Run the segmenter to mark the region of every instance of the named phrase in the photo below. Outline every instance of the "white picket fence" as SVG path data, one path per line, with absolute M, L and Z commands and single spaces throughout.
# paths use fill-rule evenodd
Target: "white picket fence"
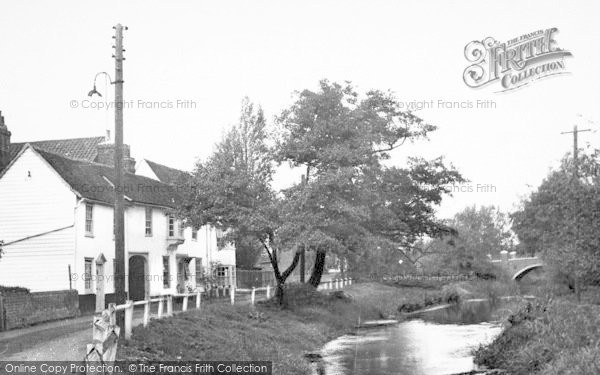
M 189 307 L 189 302 L 192 297 L 195 301 L 195 308 L 200 310 L 202 302 L 202 293 L 198 291 L 194 293 L 186 293 L 171 295 L 164 295 L 152 298 L 147 300 L 135 301 L 128 300 L 125 304 L 119 305 L 111 303 L 106 311 L 110 317 L 110 323 L 112 326 L 116 325 L 116 311 L 124 311 L 125 315 L 125 320 L 124 335 L 125 339 L 130 339 L 132 334 L 134 309 L 137 306 L 144 306 L 144 311 L 142 321 L 143 326 L 147 326 L 151 318 L 159 319 L 173 316 L 173 298 L 182 298 L 182 306 L 181 311 L 187 311 Z M 267 300 L 271 297 L 272 286 L 259 288 L 243 289 L 237 289 L 231 286 L 223 288 L 216 288 L 216 297 L 226 296 L 226 290 L 230 299 L 230 303 L 234 305 L 236 301 L 236 293 L 250 293 L 250 305 L 256 304 L 256 296 L 257 292 L 265 292 Z M 352 278 L 345 278 L 331 280 L 324 282 L 319 285 L 318 290 L 331 290 L 340 289 L 353 283 Z M 158 304 L 157 313 L 155 316 L 151 316 L 151 310 L 152 304 Z

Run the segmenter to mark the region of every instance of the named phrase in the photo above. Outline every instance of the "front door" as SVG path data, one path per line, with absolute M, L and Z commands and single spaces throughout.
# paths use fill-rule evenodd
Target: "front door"
M 129 284 L 129 299 L 135 301 L 144 300 L 146 297 L 146 275 L 145 277 L 146 260 L 144 256 L 136 255 L 130 257 L 129 262 L 129 274 L 128 278 Z
M 102 312 L 105 308 L 105 296 L 104 287 L 105 283 L 104 272 L 104 264 L 97 263 L 96 266 L 96 312 Z

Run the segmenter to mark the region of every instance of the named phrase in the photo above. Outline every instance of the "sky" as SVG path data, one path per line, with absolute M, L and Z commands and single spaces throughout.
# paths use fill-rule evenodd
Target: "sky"
M 596 23 L 600 3 L 592 1 L 360 1 L 347 0 L 299 1 L 129 1 L 125 2 L 55 1 L 3 1 L 0 17 L 0 108 L 15 142 L 104 135 L 113 125 L 113 108 L 99 108 L 113 100 L 112 89 L 101 75 L 97 81 L 103 99 L 87 99 L 95 74 L 104 70 L 114 76 L 112 26 L 120 22 L 129 28 L 125 33 L 125 139 L 137 160 L 145 158 L 181 169 L 191 169 L 196 160 L 208 157 L 226 129 L 237 122 L 243 96 L 261 105 L 270 121 L 293 101 L 295 91 L 317 88 L 319 80 L 351 81 L 361 93 L 371 89 L 391 90 L 407 106 L 430 103 L 416 114 L 439 127 L 429 140 L 405 145 L 394 153 L 391 163 L 402 167 L 409 156 L 443 157 L 471 181 L 444 201 L 438 211 L 441 217 L 449 217 L 469 205 L 496 205 L 507 212 L 514 209 L 522 197 L 532 191 L 572 147 L 572 136 L 560 134 L 576 125 L 594 130 L 580 135 L 580 146 L 597 147 L 600 136 L 600 95 L 599 90 L 600 32 Z M 463 53 L 468 42 L 491 37 L 504 42 L 532 31 L 558 27 L 555 39 L 559 47 L 570 51 L 574 56 L 565 60 L 567 74 L 536 81 L 522 89 L 498 93 L 498 86 L 473 89 L 463 82 L 463 72 L 469 64 Z M 296 181 L 296 174 L 283 171 L 278 177 L 278 187 Z M 486 108 L 477 108 L 477 101 L 491 104 Z M 474 108 L 461 108 L 471 102 Z

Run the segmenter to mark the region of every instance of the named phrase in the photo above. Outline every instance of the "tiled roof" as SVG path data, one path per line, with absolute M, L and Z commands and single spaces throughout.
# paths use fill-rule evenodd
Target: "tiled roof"
M 176 169 L 145 159 L 148 165 L 153 171 L 160 181 L 166 183 L 174 185 L 185 183 L 186 179 L 190 176 L 189 173 Z
M 97 145 L 105 141 L 105 137 L 88 137 L 86 138 L 78 138 L 40 141 L 28 142 L 31 145 L 36 149 L 64 156 L 71 159 L 83 160 L 91 162 L 96 160 L 97 153 Z M 16 155 L 25 143 L 13 143 L 10 148 L 11 154 L 11 159 Z M 16 148 L 16 152 L 12 150 Z
M 72 188 L 84 198 L 109 204 L 114 204 L 114 168 L 100 164 L 66 158 L 60 155 L 44 151 L 34 146 L 36 150 L 61 176 Z M 174 208 L 180 203 L 181 198 L 172 186 L 149 178 L 129 173 L 124 173 L 124 195 L 132 201 L 138 203 Z
M 24 143 L 11 143 L 10 145 L 9 152 L 10 160 L 12 160 L 16 157 L 23 147 L 24 145 Z

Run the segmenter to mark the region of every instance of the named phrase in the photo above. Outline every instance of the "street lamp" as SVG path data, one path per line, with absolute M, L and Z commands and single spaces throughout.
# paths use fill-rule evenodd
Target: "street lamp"
M 96 83 L 97 79 L 100 75 L 104 75 L 108 80 L 109 84 L 115 84 L 110 75 L 106 72 L 101 72 L 97 73 L 94 79 L 93 88 L 88 94 L 89 97 L 93 97 L 93 95 L 97 95 L 102 98 L 102 95 L 97 89 Z
M 104 72 L 97 73 L 94 79 L 94 85 L 92 90 L 88 94 L 89 98 L 95 95 L 102 97 L 96 86 L 96 81 L 99 76 L 103 75 L 108 79 L 110 83 L 115 85 L 115 121 L 114 182 L 115 192 L 114 213 L 115 235 L 115 268 L 114 272 L 115 282 L 115 301 L 117 305 L 122 305 L 126 303 L 125 282 L 125 257 L 124 210 L 124 201 L 123 180 L 124 176 L 123 167 L 123 63 L 125 59 L 123 56 L 123 31 L 128 29 L 120 24 L 112 28 L 115 29 L 115 53 L 113 57 L 115 60 L 115 80 L 113 81 L 108 73 Z M 125 332 L 124 327 L 125 319 L 122 311 L 117 311 L 117 325 L 122 328 L 121 332 Z

